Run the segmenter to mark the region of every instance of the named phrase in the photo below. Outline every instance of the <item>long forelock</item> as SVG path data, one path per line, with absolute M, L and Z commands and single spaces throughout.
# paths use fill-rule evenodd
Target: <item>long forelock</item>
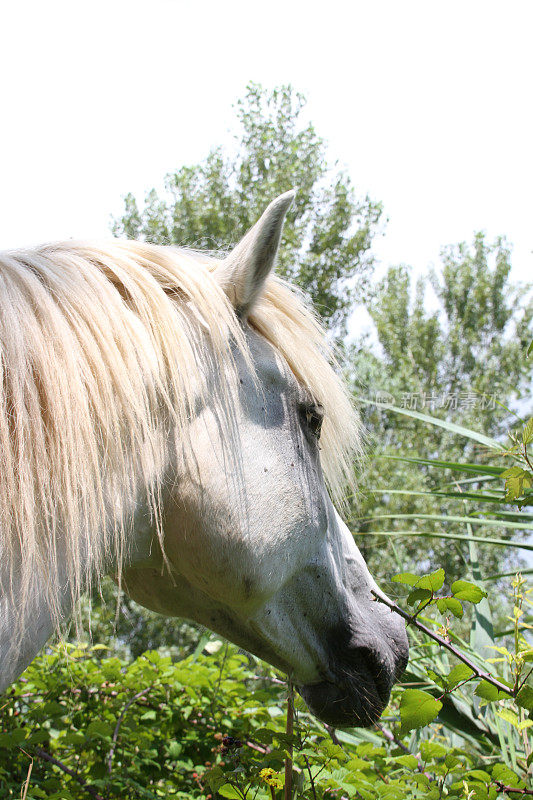
M 62 621 L 61 589 L 69 585 L 75 620 L 80 618 L 82 592 L 92 587 L 112 567 L 118 575 L 128 553 L 127 521 L 132 516 L 131 499 L 144 496 L 161 537 L 160 489 L 169 432 L 185 432 L 199 395 L 205 392 L 206 358 L 225 364 L 231 381 L 235 345 L 250 360 L 242 328 L 212 273 L 219 262 L 202 254 L 120 239 L 102 245 L 68 242 L 0 254 L 0 551 L 6 570 L 2 592 L 16 591 L 21 623 L 38 580 L 45 586 L 45 600 L 57 625 Z M 272 276 L 248 320 L 286 359 L 297 378 L 325 408 L 321 455 L 325 476 L 334 499 L 339 501 L 354 477 L 353 460 L 359 449 L 359 424 L 322 328 L 296 289 Z M 220 398 L 203 398 L 217 403 L 220 416 L 227 412 L 231 387 L 222 386 Z

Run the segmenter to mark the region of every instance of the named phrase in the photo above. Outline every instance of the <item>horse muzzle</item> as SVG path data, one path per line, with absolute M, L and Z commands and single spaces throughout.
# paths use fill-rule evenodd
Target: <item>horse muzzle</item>
M 332 679 L 301 686 L 298 690 L 311 711 L 321 721 L 333 727 L 370 727 L 377 722 L 387 705 L 393 684 L 400 678 L 408 662 L 408 647 L 406 635 L 402 640 L 396 643 L 394 651 L 388 648 L 386 653 L 381 649 L 366 646 L 352 647 L 347 650 L 343 659 L 335 661 L 332 671 Z

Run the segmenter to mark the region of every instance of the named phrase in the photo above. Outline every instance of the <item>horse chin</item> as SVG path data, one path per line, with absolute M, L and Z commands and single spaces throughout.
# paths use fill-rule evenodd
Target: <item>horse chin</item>
M 297 689 L 313 714 L 323 722 L 335 728 L 364 727 L 370 727 L 378 721 L 388 702 L 390 692 L 389 688 L 380 687 L 369 677 L 359 676 L 345 682 L 337 684 L 325 681 L 314 684 L 304 685 Z

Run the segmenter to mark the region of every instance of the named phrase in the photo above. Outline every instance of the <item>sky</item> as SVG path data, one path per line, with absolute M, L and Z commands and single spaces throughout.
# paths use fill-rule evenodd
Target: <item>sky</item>
M 529 2 L 398 0 L 257 3 L 174 0 L 40 1 L 4 2 L 0 7 L 0 248 L 17 247 L 59 238 L 108 235 L 110 215 L 120 213 L 123 195 L 130 190 L 141 196 L 174 168 L 203 159 L 212 146 L 229 141 L 235 118 L 232 106 L 252 80 L 269 87 L 289 82 L 308 97 L 307 115 L 327 142 L 330 157 L 348 170 L 357 191 L 383 203 L 388 224 L 374 250 L 382 265 L 405 262 L 421 274 L 437 261 L 442 245 L 470 239 L 475 230 L 485 230 L 490 237 L 505 234 L 514 247 L 513 274 L 518 281 L 533 278 L 533 164 L 532 47 L 533 5 Z

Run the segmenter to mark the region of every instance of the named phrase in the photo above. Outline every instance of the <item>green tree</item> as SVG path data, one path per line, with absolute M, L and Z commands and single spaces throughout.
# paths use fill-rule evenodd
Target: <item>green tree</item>
M 464 243 L 443 249 L 441 269 L 418 281 L 413 294 L 410 270 L 404 266 L 390 268 L 377 286 L 374 301 L 367 306 L 379 339 L 380 356 L 360 344 L 353 351 L 354 382 L 358 394 L 385 400 L 397 406 L 437 416 L 492 436 L 500 436 L 516 422 L 506 407 L 518 404 L 525 414 L 523 397 L 531 395 L 532 362 L 524 357 L 531 335 L 533 307 L 527 288 L 512 284 L 510 250 L 504 238 L 490 244 L 483 233 L 477 233 L 471 245 Z M 468 504 L 442 500 L 437 506 L 435 498 L 411 493 L 436 489 L 444 476 L 423 465 L 389 459 L 383 456 L 437 458 L 443 461 L 490 461 L 491 455 L 483 446 L 461 438 L 447 430 L 373 406 L 366 406 L 362 412 L 375 448 L 362 483 L 362 501 L 357 517 L 378 517 L 384 514 L 464 514 Z M 387 546 L 391 558 L 395 553 L 404 566 L 440 564 L 451 574 L 457 574 L 467 556 L 467 548 L 452 540 L 399 538 Z M 430 528 L 449 532 L 461 529 L 460 523 L 402 519 L 391 521 L 388 517 L 381 520 L 367 519 L 356 524 L 360 530 Z M 479 554 L 485 574 L 502 571 L 512 556 L 505 550 L 483 547 Z M 390 559 L 383 559 L 383 548 L 376 559 L 375 541 L 362 536 L 363 548 L 376 572 L 390 572 Z M 452 484 L 470 477 L 465 473 L 449 472 L 445 480 Z M 381 493 L 374 490 L 385 486 L 394 492 Z M 511 531 L 503 530 L 503 536 L 512 536 Z
M 132 194 L 126 195 L 123 215 L 113 222 L 113 234 L 163 244 L 169 244 L 220 251 L 235 243 L 256 220 L 270 200 L 291 188 L 298 190 L 293 210 L 287 216 L 277 272 L 297 284 L 309 294 L 317 310 L 332 331 L 343 335 L 354 297 L 364 299 L 368 292 L 373 260 L 369 251 L 381 217 L 381 205 L 366 197 L 357 199 L 349 176 L 328 165 L 325 145 L 312 124 L 303 120 L 304 97 L 286 85 L 268 92 L 256 84 L 250 84 L 236 107 L 238 130 L 235 137 L 235 152 L 230 153 L 219 147 L 212 150 L 203 162 L 190 166 L 183 166 L 166 176 L 164 193 L 150 190 L 141 206 Z

